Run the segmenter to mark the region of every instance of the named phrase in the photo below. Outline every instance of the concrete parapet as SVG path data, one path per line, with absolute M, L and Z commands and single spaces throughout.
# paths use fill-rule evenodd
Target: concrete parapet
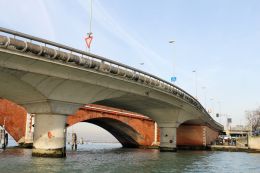
M 213 146 L 208 146 L 209 149 L 213 151 L 222 151 L 237 152 L 246 152 L 250 151 L 248 149 L 248 147 L 243 147 L 231 146 L 215 145 L 211 145 Z
M 248 139 L 248 145 L 249 149 L 258 150 L 260 150 L 260 136 L 249 136 Z

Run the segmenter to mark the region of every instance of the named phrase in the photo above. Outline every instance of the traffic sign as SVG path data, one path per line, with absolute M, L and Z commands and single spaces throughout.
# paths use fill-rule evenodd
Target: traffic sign
M 85 38 L 85 41 L 88 48 L 90 48 L 91 44 L 91 43 L 93 39 L 92 33 L 88 33 L 88 37 Z
M 171 76 L 171 82 L 176 82 L 177 78 L 178 77 L 173 76 L 172 78 Z

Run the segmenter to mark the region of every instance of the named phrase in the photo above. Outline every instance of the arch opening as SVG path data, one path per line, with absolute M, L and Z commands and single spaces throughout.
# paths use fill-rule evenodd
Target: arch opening
M 7 147 L 11 147 L 18 146 L 18 141 L 16 141 L 12 135 L 11 135 L 7 129 L 5 129 L 5 133 L 9 134 L 8 135 L 8 143 Z M 3 130 L 3 125 L 0 125 L 0 131 Z M 1 145 L 0 148 L 2 147 Z
M 67 145 L 67 149 L 72 150 L 73 150 L 73 140 L 72 142 L 73 137 L 73 133 L 77 134 L 76 135 L 77 146 L 77 150 L 85 150 L 89 151 L 98 150 L 117 149 L 122 148 L 122 144 L 110 133 L 103 128 L 91 123 L 85 122 L 79 122 L 67 127 L 67 140 L 66 138 Z
M 67 140 L 69 143 L 71 139 L 72 133 L 76 133 L 77 134 L 77 138 L 78 140 L 82 140 L 82 138 L 85 143 L 91 142 L 98 143 L 119 143 L 119 141 L 110 133 L 103 128 L 91 123 L 87 122 L 79 122 L 67 127 Z
M 94 124 L 103 128 L 109 132 L 121 143 L 123 147 L 130 148 L 136 148 L 139 146 L 138 141 L 139 133 L 135 131 L 132 127 L 120 121 L 114 119 L 108 118 L 93 118 L 95 119 L 90 119 L 85 122 L 88 122 Z
M 102 117 L 103 118 L 96 118 L 90 119 L 83 121 L 79 122 L 81 123 L 83 122 L 92 124 L 99 127 L 103 129 L 109 133 L 114 137 L 114 141 L 112 142 L 115 142 L 115 140 L 120 143 L 123 147 L 130 148 L 136 148 L 139 146 L 138 139 L 139 137 L 140 139 L 140 134 L 130 126 L 125 123 L 121 122 L 121 121 L 110 118 L 106 118 Z M 101 136 L 102 138 L 106 140 L 106 135 L 105 137 L 103 133 Z M 111 139 L 111 136 L 108 135 L 107 137 Z

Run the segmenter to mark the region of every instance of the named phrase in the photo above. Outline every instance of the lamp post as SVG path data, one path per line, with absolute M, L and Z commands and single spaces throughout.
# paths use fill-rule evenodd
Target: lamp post
M 221 118 L 221 120 L 219 122 L 221 125 L 222 123 L 222 117 L 224 117 L 224 121 L 223 124 L 227 131 L 231 130 L 232 117 L 231 119 L 230 116 L 227 114 L 221 113 L 223 114 L 218 113 L 217 112 L 216 117 L 220 119 Z
M 206 91 L 206 87 L 204 85 L 202 88 L 204 92 L 204 104 L 206 110 L 207 108 L 207 102 Z
M 216 117 L 219 119 L 219 123 L 222 124 L 222 120 L 221 115 L 222 115 L 221 108 L 221 102 L 219 101 L 217 101 L 218 105 L 218 113 L 216 113 Z
M 211 105 L 211 115 L 214 116 L 215 109 L 214 108 L 214 98 L 210 98 L 211 103 L 210 107 Z
M 221 103 L 222 102 L 218 101 L 219 110 L 219 114 L 221 114 Z
M 197 92 L 197 71 L 195 70 L 192 71 L 195 75 L 194 74 L 195 78 L 195 97 L 198 101 Z
M 175 82 L 177 78 L 175 77 L 177 76 L 174 76 L 174 61 L 173 59 L 172 70 L 172 74 L 173 76 L 171 76 L 171 82 Z M 169 42 L 170 44 L 174 44 L 176 42 L 174 40 L 170 40 Z

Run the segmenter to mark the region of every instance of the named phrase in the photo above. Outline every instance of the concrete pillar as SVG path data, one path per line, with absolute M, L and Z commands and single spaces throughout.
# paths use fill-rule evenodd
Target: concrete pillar
M 34 126 L 33 128 L 34 122 L 34 115 L 32 114 L 27 113 L 26 120 L 26 128 L 25 132 L 24 143 L 23 142 L 22 147 L 26 147 L 31 148 L 33 144 L 33 138 Z
M 161 126 L 160 129 L 160 151 L 175 151 L 177 150 L 176 143 L 176 128 L 177 130 L 176 126 Z
M 65 128 L 66 121 L 66 117 L 65 115 L 55 114 L 36 114 L 35 117 L 34 131 L 33 148 L 32 155 L 34 156 L 47 157 L 65 157 L 66 155 L 66 126 Z

